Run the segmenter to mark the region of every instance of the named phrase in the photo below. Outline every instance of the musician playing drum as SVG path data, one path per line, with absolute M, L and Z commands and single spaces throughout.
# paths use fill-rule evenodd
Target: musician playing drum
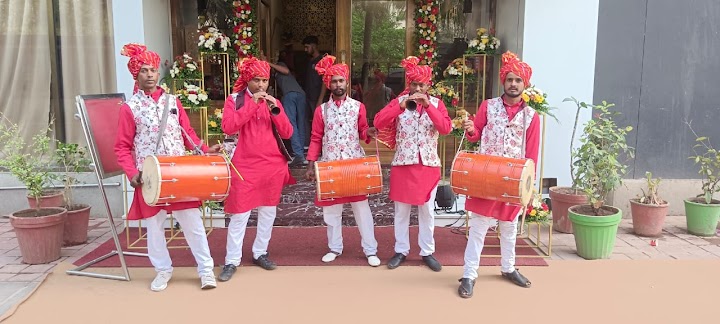
M 427 94 L 432 79 L 432 67 L 425 65 L 418 65 L 420 59 L 411 56 L 400 62 L 406 71 L 406 89 L 378 113 L 374 119 L 374 127 L 396 133 L 396 152 L 393 159 L 390 174 L 390 187 L 389 198 L 395 202 L 394 224 L 395 232 L 395 254 L 387 264 L 390 269 L 397 268 L 406 258 L 410 250 L 409 235 L 410 210 L 413 205 L 418 206 L 420 256 L 432 271 L 441 271 L 442 265 L 432 256 L 435 250 L 434 229 L 434 205 L 437 188 L 441 175 L 441 162 L 437 151 L 439 134 L 448 134 L 451 130 L 451 122 L 443 101 Z
M 224 133 L 228 135 L 237 135 L 237 145 L 230 160 L 240 173 L 231 172 L 231 188 L 223 210 L 231 217 L 228 229 L 225 264 L 218 278 L 221 282 L 229 280 L 235 272 L 241 261 L 243 241 L 251 210 L 257 208 L 258 212 L 257 234 L 252 247 L 253 263 L 266 270 L 276 269 L 276 264 L 268 258 L 267 250 L 283 186 L 295 183 L 289 172 L 287 156 L 281 139 L 289 139 L 293 131 L 293 127 L 283 109 L 280 101 L 265 92 L 268 86 L 270 71 L 269 64 L 254 57 L 247 57 L 237 65 L 240 75 L 233 88 L 233 93 L 226 99 L 223 112 L 222 127 Z
M 363 104 L 347 96 L 349 69 L 346 64 L 334 64 L 335 57 L 327 55 L 318 62 L 315 69 L 323 79 L 324 84 L 331 91 L 331 97 L 329 101 L 322 104 L 315 110 L 308 156 L 309 163 L 306 175 L 307 180 L 315 180 L 315 161 L 332 161 L 358 158 L 366 156 L 359 142 L 364 139 L 368 144 L 371 137 L 376 136 L 376 129 L 368 127 L 365 108 Z M 374 235 L 374 223 L 367 196 L 356 196 L 337 198 L 327 201 L 319 201 L 316 197 L 315 204 L 323 208 L 323 217 L 327 226 L 328 246 L 330 251 L 322 257 L 322 262 L 332 262 L 343 253 L 342 220 L 342 214 L 344 203 L 350 203 L 361 235 L 361 244 L 369 265 L 375 267 L 382 263 L 376 255 L 377 251 L 377 242 Z
M 481 104 L 475 119 L 463 122 L 467 139 L 472 142 L 480 141 L 479 153 L 514 158 L 528 158 L 537 164 L 540 130 L 538 114 L 526 104 L 522 97 L 524 89 L 530 85 L 531 67 L 518 59 L 516 55 L 507 51 L 502 57 L 502 65 L 500 76 L 504 86 L 504 93 L 501 97 L 484 100 Z M 471 212 L 469 223 L 470 231 L 464 258 L 464 273 L 457 293 L 464 298 L 472 297 L 478 267 L 480 263 L 480 257 L 488 228 L 499 222 L 501 253 L 501 276 L 522 287 L 530 287 L 531 283 L 514 266 L 518 219 L 522 206 L 510 204 L 504 202 L 468 197 L 465 208 Z M 525 154 L 521 153 L 525 142 Z M 526 127 L 524 134 L 523 139 L 523 127 Z
M 147 50 L 144 45 L 134 44 L 126 44 L 120 54 L 130 57 L 128 68 L 136 81 L 132 96 L 120 109 L 116 142 L 114 149 L 119 163 L 130 180 L 130 185 L 135 189 L 131 207 L 126 218 L 130 220 L 143 220 L 147 231 L 147 242 L 149 258 L 157 273 L 149 288 L 154 291 L 160 291 L 165 289 L 172 275 L 173 268 L 166 244 L 164 225 L 168 212 L 172 212 L 174 218 L 178 220 L 197 263 L 202 289 L 215 288 L 216 284 L 213 268 L 214 264 L 211 256 L 205 231 L 201 217 L 200 202 L 173 203 L 168 206 L 148 206 L 142 197 L 142 166 L 145 158 L 152 155 L 175 156 L 185 155 L 185 150 L 195 150 L 201 143 L 191 126 L 188 116 L 177 97 L 166 93 L 158 87 L 160 58 L 158 54 Z M 210 148 L 202 144 L 200 149 L 204 152 L 213 153 L 219 151 L 220 145 L 215 145 Z M 183 138 L 183 129 L 187 136 Z

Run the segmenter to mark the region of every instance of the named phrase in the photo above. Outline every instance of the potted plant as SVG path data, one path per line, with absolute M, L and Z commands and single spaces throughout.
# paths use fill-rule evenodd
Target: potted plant
M 37 202 L 33 208 L 19 211 L 11 214 L 10 222 L 16 234 L 23 261 L 28 264 L 38 264 L 47 263 L 59 259 L 63 240 L 64 223 L 67 211 L 60 207 L 45 207 L 39 202 L 45 190 L 45 185 L 51 181 L 51 175 L 48 169 L 50 139 L 45 130 L 32 138 L 32 142 L 27 145 L 22 137 L 18 125 L 11 123 L 4 115 L 0 121 L 0 142 L 2 146 L 0 150 L 0 166 L 6 169 L 26 186 L 30 196 Z
M 717 176 L 720 172 L 720 152 L 711 145 L 708 137 L 699 137 L 691 127 L 690 128 L 696 138 L 697 144 L 692 148 L 696 155 L 688 157 L 701 167 L 699 172 L 702 176 L 702 189 L 703 193 L 693 198 L 685 199 L 684 202 L 686 215 L 687 229 L 690 234 L 701 236 L 714 236 L 717 231 L 717 227 L 720 216 L 720 200 L 714 199 L 714 193 L 720 191 L 720 177 Z
M 602 104 L 593 106 L 596 111 L 595 118 L 586 123 L 581 141 L 581 145 L 573 154 L 574 165 L 577 169 L 578 187 L 590 198 L 590 204 L 583 204 L 571 207 L 568 215 L 573 225 L 575 241 L 578 255 L 586 259 L 607 259 L 612 253 L 618 226 L 622 218 L 621 209 L 605 204 L 606 197 L 621 184 L 627 167 L 621 160 L 625 155 L 629 158 L 634 158 L 634 150 L 626 144 L 626 134 L 632 130 L 632 126 L 618 127 L 612 117 L 621 113 L 610 112 L 609 108 L 615 105 L 603 101 Z
M 65 246 L 71 246 L 81 244 L 87 242 L 88 227 L 89 223 L 91 206 L 84 204 L 79 204 L 75 203 L 73 193 L 73 186 L 79 182 L 75 175 L 89 167 L 91 161 L 86 158 L 86 152 L 76 144 L 68 144 L 57 141 L 57 147 L 55 153 L 55 159 L 57 164 L 63 169 L 64 173 L 62 177 L 62 181 L 64 186 L 64 207 L 67 211 L 63 240 Z
M 640 197 L 630 200 L 631 206 L 631 211 L 634 233 L 640 236 L 656 237 L 661 235 L 669 205 L 667 202 L 659 197 L 658 193 L 659 185 L 662 179 L 652 179 L 652 172 L 646 172 L 647 192 L 643 189 Z
M 572 187 L 563 187 L 557 186 L 549 188 L 549 194 L 552 207 L 553 230 L 564 233 L 573 233 L 572 223 L 568 217 L 568 209 L 573 206 L 587 203 L 588 199 L 585 193 L 578 187 L 579 180 L 575 171 L 575 167 L 571 156 L 570 169 L 572 183 Z M 588 108 L 592 109 L 594 105 L 580 102 L 576 99 L 571 97 L 563 100 L 563 102 L 573 101 L 576 105 L 576 115 L 570 142 L 570 151 L 572 155 L 574 147 L 574 140 L 579 118 L 580 110 Z

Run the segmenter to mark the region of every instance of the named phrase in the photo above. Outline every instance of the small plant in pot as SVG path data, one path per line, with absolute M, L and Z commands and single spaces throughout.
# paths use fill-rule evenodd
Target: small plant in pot
M 64 208 L 68 211 L 65 225 L 64 236 L 64 245 L 69 246 L 81 244 L 87 241 L 88 228 L 90 215 L 90 206 L 86 204 L 78 204 L 74 201 L 73 188 L 76 184 L 80 183 L 76 177 L 78 173 L 87 170 L 91 161 L 86 158 L 86 151 L 77 144 L 68 144 L 57 141 L 57 147 L 55 151 L 55 162 L 63 169 L 64 173 L 62 177 L 62 181 L 64 186 Z
M 633 221 L 633 228 L 636 235 L 651 237 L 656 237 L 661 235 L 664 223 L 666 218 L 669 205 L 666 201 L 660 198 L 658 192 L 661 179 L 652 179 L 652 172 L 646 172 L 647 191 L 643 190 L 640 197 L 630 200 L 631 206 L 631 213 Z
M 614 246 L 618 225 L 622 218 L 621 210 L 605 204 L 606 197 L 620 185 L 627 166 L 619 160 L 625 156 L 629 158 L 634 158 L 634 150 L 626 144 L 626 134 L 632 130 L 632 126 L 618 127 L 612 118 L 620 112 L 610 112 L 609 108 L 615 106 L 604 101 L 592 107 L 596 110 L 595 118 L 586 123 L 581 141 L 582 145 L 573 154 L 574 162 L 577 172 L 578 185 L 590 199 L 590 203 L 571 207 L 569 211 L 569 217 L 573 225 L 576 245 L 578 255 L 586 259 L 605 259 L 610 257 Z
M 549 195 L 553 206 L 552 211 L 553 230 L 564 233 L 573 233 L 573 229 L 572 224 L 568 217 L 568 209 L 573 206 L 587 203 L 588 199 L 586 194 L 580 189 L 578 176 L 571 156 L 570 163 L 570 174 L 572 181 L 572 187 L 562 187 L 558 186 L 549 188 Z M 576 106 L 576 115 L 570 142 L 570 152 L 572 153 L 574 149 L 574 141 L 580 113 L 581 109 L 592 109 L 594 105 L 583 102 L 571 97 L 563 100 L 563 102 L 567 102 L 572 101 Z
M 32 138 L 32 142 L 26 144 L 19 129 L 18 125 L 14 124 L 3 115 L 0 124 L 0 166 L 6 169 L 27 187 L 30 197 L 37 201 L 41 199 L 47 185 L 51 181 L 52 175 L 48 169 L 51 139 L 47 134 L 49 130 L 43 130 Z M 24 263 L 33 264 L 47 263 L 59 259 L 63 240 L 64 226 L 67 210 L 60 207 L 44 207 L 38 202 L 35 207 L 15 212 L 10 217 L 10 222 L 15 232 Z
M 695 136 L 697 144 L 693 148 L 695 155 L 690 157 L 700 168 L 699 172 L 702 176 L 702 193 L 696 197 L 684 200 L 686 215 L 687 229 L 690 234 L 701 236 L 712 236 L 716 235 L 718 222 L 720 218 L 720 200 L 714 199 L 714 194 L 720 190 L 720 152 L 714 148 L 707 137 L 698 136 L 688 122 L 688 125 Z

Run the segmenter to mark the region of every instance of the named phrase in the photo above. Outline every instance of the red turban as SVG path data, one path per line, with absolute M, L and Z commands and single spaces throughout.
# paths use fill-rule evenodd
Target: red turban
M 333 76 L 342 76 L 347 80 L 349 77 L 349 69 L 347 65 L 342 63 L 334 64 L 336 58 L 331 55 L 326 55 L 316 64 L 315 69 L 318 73 L 323 79 L 323 81 L 328 89 Z
M 418 65 L 420 59 L 414 56 L 410 56 L 400 62 L 406 71 L 406 87 L 410 85 L 410 83 L 415 82 L 430 84 L 432 79 L 432 67 L 427 65 Z
M 137 80 L 137 76 L 143 64 L 144 65 L 150 65 L 157 69 L 159 68 L 160 62 L 160 57 L 156 52 L 148 51 L 146 46 L 134 43 L 124 45 L 121 51 L 121 55 L 129 57 L 128 68 L 134 80 Z M 137 91 L 138 87 L 137 81 L 136 81 L 133 93 Z
M 246 88 L 249 81 L 257 77 L 269 79 L 270 75 L 270 67 L 268 63 L 251 56 L 248 56 L 238 63 L 239 78 L 236 81 L 233 87 L 233 92 L 237 93 Z
M 512 72 L 520 77 L 523 81 L 526 87 L 530 87 L 530 79 L 532 75 L 532 69 L 527 63 L 523 62 L 518 59 L 517 55 L 509 51 L 508 51 L 502 55 L 502 66 L 500 70 L 500 78 L 501 82 L 504 82 L 508 74 Z

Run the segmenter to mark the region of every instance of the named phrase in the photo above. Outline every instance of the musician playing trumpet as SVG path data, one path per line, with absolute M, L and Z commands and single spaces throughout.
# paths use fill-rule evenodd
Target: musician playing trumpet
M 466 120 L 463 124 L 467 139 L 472 142 L 480 141 L 479 153 L 514 158 L 523 158 L 532 159 L 536 164 L 539 150 L 540 123 L 538 115 L 522 98 L 523 91 L 530 85 L 531 67 L 518 59 L 516 55 L 507 51 L 502 57 L 502 67 L 500 71 L 500 79 L 503 83 L 505 93 L 500 97 L 484 100 L 481 104 L 474 120 Z M 459 295 L 464 298 L 471 298 L 486 234 L 489 228 L 499 222 L 501 253 L 501 276 L 522 287 L 530 287 L 531 282 L 514 267 L 518 220 L 522 207 L 498 201 L 468 197 L 465 207 L 470 213 L 469 227 L 470 231 L 464 258 L 464 271 L 458 291 Z M 525 151 L 523 155 L 523 144 Z
M 306 174 L 307 180 L 315 180 L 314 170 L 316 161 L 334 161 L 365 157 L 364 151 L 359 142 L 364 139 L 369 144 L 371 137 L 376 136 L 376 129 L 368 127 L 365 105 L 347 96 L 349 69 L 346 64 L 334 64 L 335 56 L 326 55 L 316 64 L 315 69 L 322 78 L 324 84 L 331 91 L 331 100 L 322 104 L 315 110 L 312 125 L 311 141 L 308 152 L 308 159 L 309 163 Z M 379 266 L 381 262 L 377 255 L 378 244 L 374 234 L 374 222 L 367 195 L 338 198 L 330 201 L 323 201 L 315 200 L 315 204 L 323 208 L 323 217 L 327 227 L 327 231 L 329 252 L 322 257 L 323 262 L 332 262 L 343 253 L 342 220 L 342 211 L 345 203 L 350 203 L 361 237 L 361 244 L 369 265 L 375 267 Z
M 448 134 L 451 130 L 451 121 L 443 101 L 427 94 L 432 78 L 432 68 L 427 65 L 420 65 L 417 57 L 410 56 L 401 62 L 406 72 L 406 88 L 398 98 L 394 99 L 374 117 L 374 126 L 379 129 L 387 130 L 394 135 L 397 144 L 390 174 L 390 187 L 389 198 L 395 202 L 394 220 L 395 238 L 395 255 L 388 261 L 388 268 L 394 269 L 404 262 L 410 250 L 409 233 L 410 213 L 412 206 L 418 206 L 418 216 L 419 228 L 418 243 L 420 247 L 420 255 L 427 266 L 434 271 L 441 271 L 442 265 L 433 255 L 435 250 L 434 229 L 434 205 L 437 188 L 441 175 L 441 161 L 437 151 L 439 134 Z
M 267 250 L 283 186 L 295 183 L 289 172 L 287 154 L 281 139 L 290 139 L 293 128 L 279 100 L 266 93 L 270 75 L 269 64 L 254 57 L 247 57 L 237 65 L 240 75 L 233 88 L 233 93 L 226 99 L 223 112 L 222 129 L 225 134 L 237 137 L 237 144 L 230 154 L 232 163 L 240 173 L 232 172 L 230 192 L 223 208 L 230 218 L 228 229 L 225 264 L 218 278 L 221 282 L 230 280 L 240 263 L 242 255 L 242 245 L 251 211 L 257 207 L 258 212 L 257 233 L 252 247 L 253 263 L 268 271 L 276 268 L 276 264 L 268 258 Z

